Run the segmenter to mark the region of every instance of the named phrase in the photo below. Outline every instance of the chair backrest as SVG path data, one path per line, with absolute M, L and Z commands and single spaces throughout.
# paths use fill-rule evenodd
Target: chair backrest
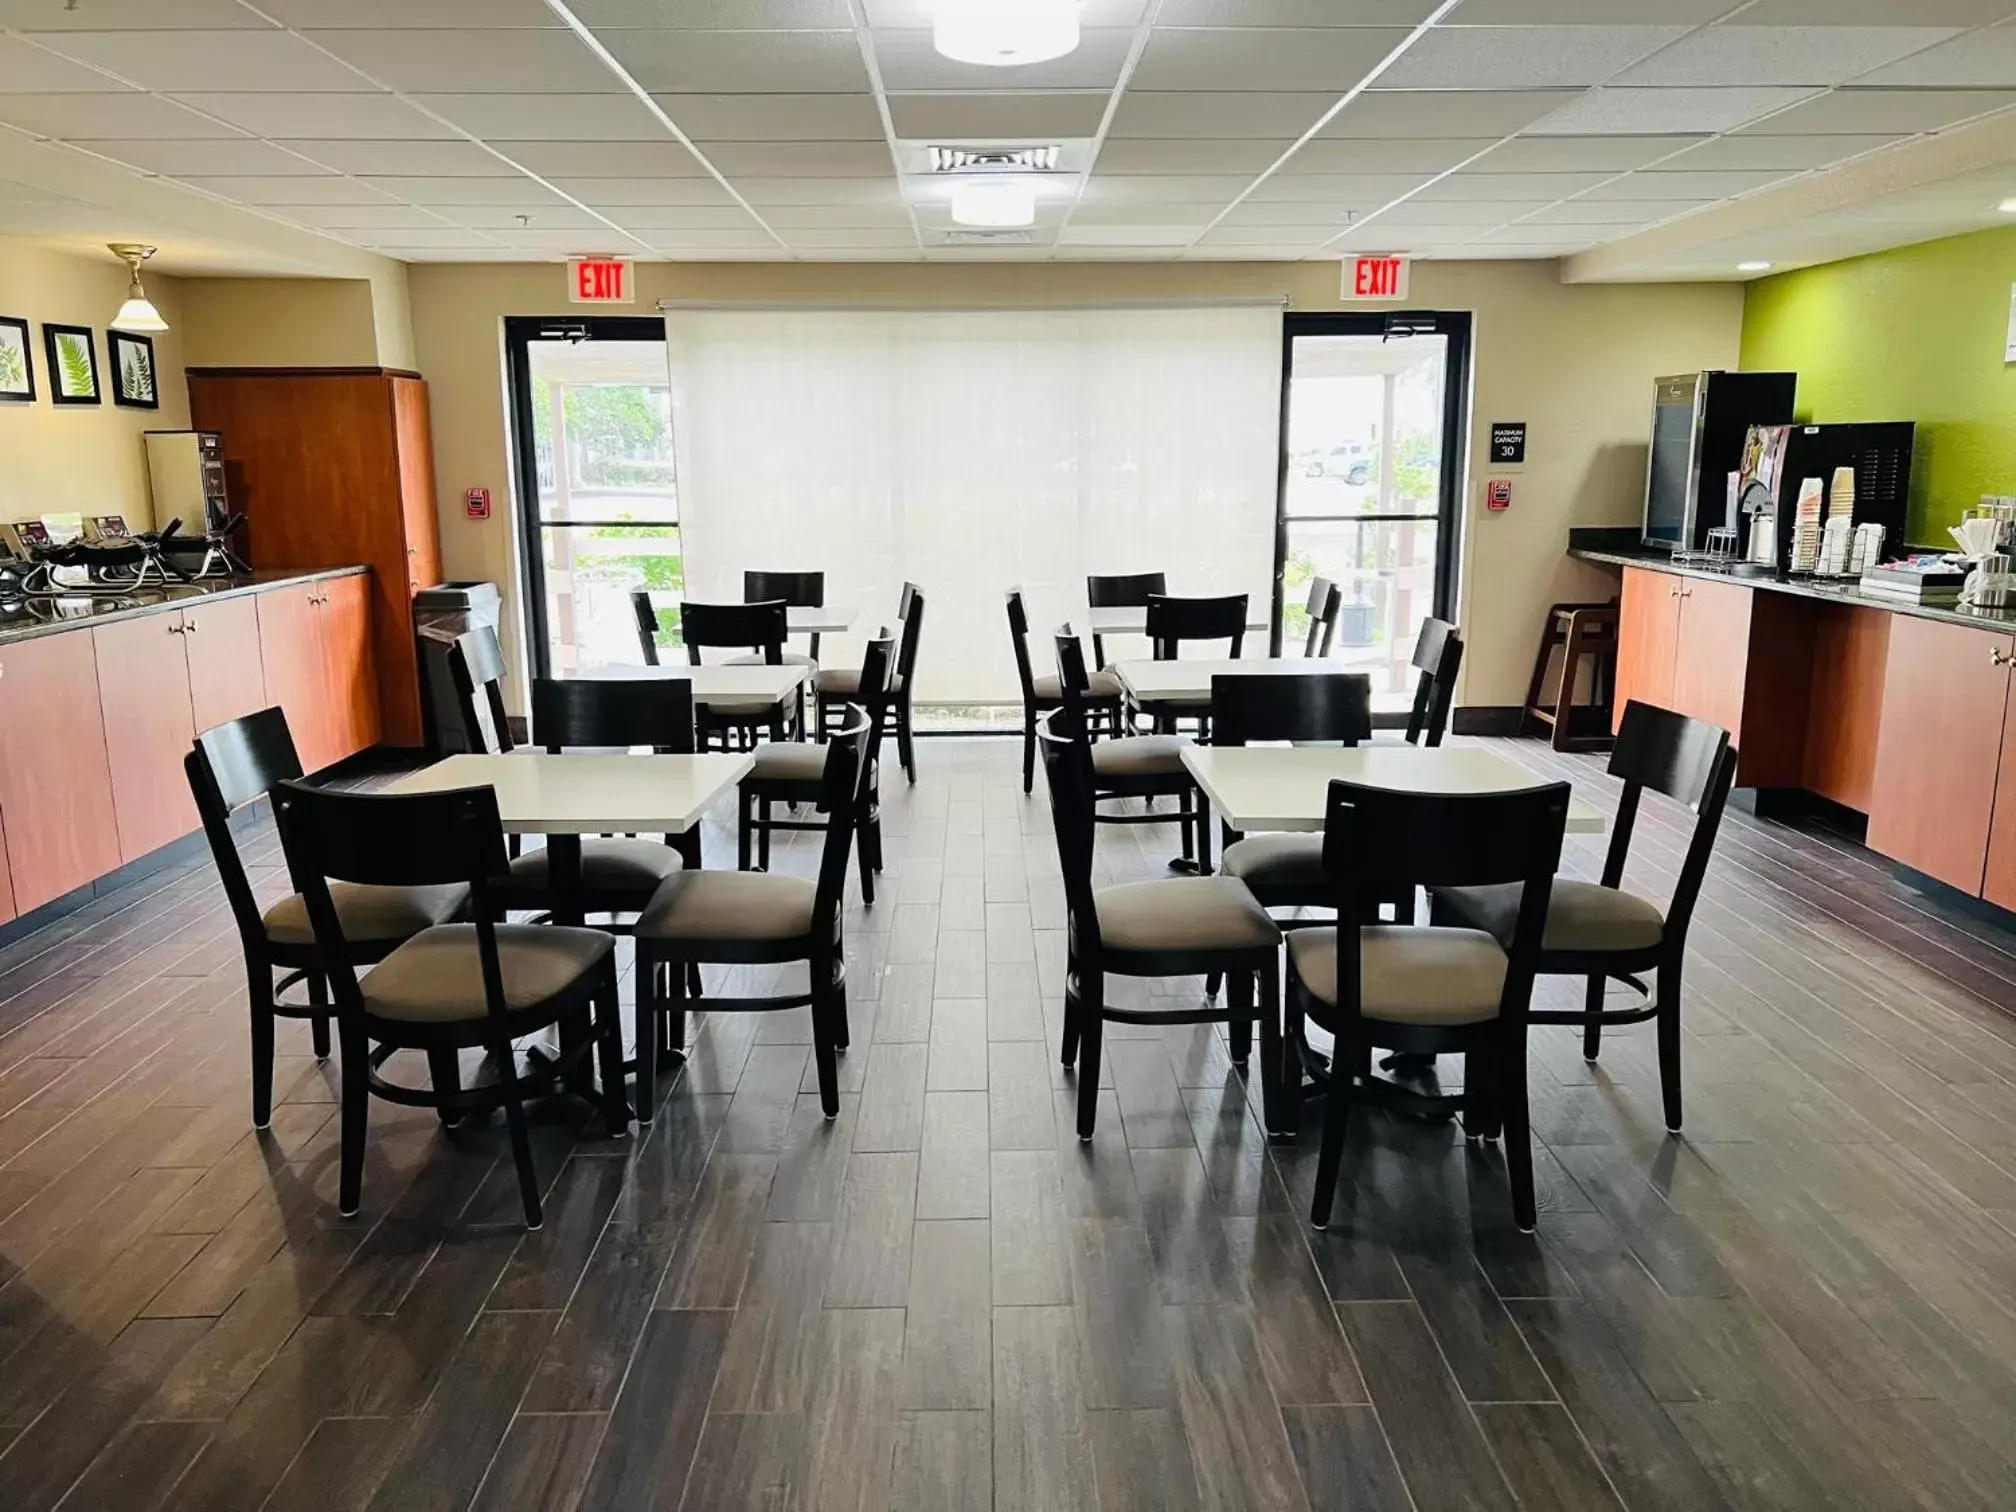
M 1455 624 L 1432 617 L 1424 619 L 1410 663 L 1420 674 L 1404 737 L 1409 743 L 1439 746 L 1448 727 L 1456 678 L 1463 652 L 1463 640 Z
M 1642 793 L 1650 789 L 1695 811 L 1695 824 L 1667 913 L 1668 941 L 1682 940 L 1708 864 L 1736 771 L 1738 754 L 1724 728 L 1633 699 L 1624 708 L 1608 771 L 1624 783 L 1603 872 L 1604 885 L 1620 886 Z
M 871 731 L 868 715 L 860 705 L 850 705 L 845 722 L 828 734 L 818 809 L 827 816 L 815 889 L 813 932 L 817 939 L 836 939 L 851 845 L 864 810 L 863 789 L 868 776 L 867 746 Z
M 682 678 L 624 679 L 565 679 L 535 679 L 532 689 L 532 740 L 546 751 L 557 754 L 569 748 L 649 747 L 662 754 L 692 754 L 696 749 L 691 681 Z
M 1254 742 L 1338 742 L 1348 746 L 1359 744 L 1371 737 L 1371 678 L 1365 673 L 1333 673 L 1301 675 L 1221 674 L 1212 678 L 1212 744 L 1238 746 Z
M 797 572 L 745 571 L 743 575 L 743 597 L 745 603 L 758 603 L 781 599 L 788 607 L 823 608 L 825 601 L 825 575 L 823 571 Z
M 1066 623 L 1058 628 L 1054 638 L 1055 654 L 1060 687 L 1060 696 L 1063 707 L 1077 716 L 1078 728 L 1083 729 L 1084 704 L 1089 691 L 1089 675 L 1086 669 L 1082 643 L 1070 624 Z
M 1236 659 L 1241 653 L 1248 614 L 1248 598 L 1243 594 L 1203 598 L 1186 598 L 1155 594 L 1147 600 L 1145 632 L 1152 644 L 1155 659 L 1173 659 L 1180 655 L 1181 644 L 1188 641 L 1228 641 L 1228 655 Z
M 1501 793 L 1459 795 L 1404 792 L 1334 780 L 1328 785 L 1322 865 L 1335 893 L 1338 910 L 1338 1007 L 1355 1015 L 1361 982 L 1359 928 L 1377 920 L 1381 901 L 1410 896 L 1415 887 L 1467 887 L 1522 884 L 1521 904 L 1508 952 L 1511 959 L 1501 1011 L 1522 1017 L 1529 1003 L 1533 971 L 1542 938 L 1553 877 L 1558 870 L 1571 794 L 1566 782 Z
M 1029 627 L 1025 601 L 1021 587 L 1017 585 L 1009 590 L 1006 596 L 1006 606 L 1018 676 L 1025 704 L 1032 703 L 1035 697 L 1034 676 L 1027 641 Z
M 769 665 L 780 665 L 788 628 L 787 604 L 780 598 L 755 603 L 719 604 L 685 601 L 681 607 L 681 632 L 693 665 L 701 665 L 703 648 L 729 649 L 762 654 Z
M 230 824 L 232 814 L 267 795 L 278 782 L 302 778 L 303 772 L 283 711 L 275 706 L 199 733 L 184 761 L 185 771 L 233 916 L 248 949 L 265 939 L 264 923 Z
M 1087 601 L 1091 608 L 1144 607 L 1152 596 L 1166 595 L 1166 572 L 1115 575 L 1087 575 Z
M 451 678 L 465 728 L 481 748 L 480 754 L 504 754 L 515 748 L 501 690 L 505 669 L 500 643 L 494 626 L 479 625 L 457 637 L 450 646 L 448 658 Z
M 272 797 L 283 849 L 304 901 L 340 1015 L 362 1016 L 363 1001 L 328 885 L 330 880 L 384 886 L 469 885 L 485 990 L 491 1015 L 502 1016 L 505 1003 L 494 930 L 504 904 L 492 887 L 507 871 L 508 863 L 494 789 L 487 786 L 421 794 L 373 794 L 314 788 L 296 779 L 276 784 Z
M 1332 648 L 1336 625 L 1341 611 L 1342 591 L 1329 579 L 1318 576 L 1312 579 L 1306 605 L 1309 627 L 1305 645 L 1305 657 L 1327 656 Z
M 658 616 L 648 590 L 639 589 L 631 591 L 630 598 L 645 666 L 656 666 L 660 664 L 658 639 L 661 628 Z
M 1038 744 L 1042 756 L 1074 944 L 1081 953 L 1098 947 L 1097 911 L 1093 899 L 1092 876 L 1095 839 L 1095 780 L 1091 751 L 1082 712 L 1068 705 L 1043 716 L 1038 723 Z M 1071 643 L 1082 675 L 1083 657 L 1073 636 Z M 1060 659 L 1065 637 L 1059 635 Z
M 893 697 L 896 671 L 895 656 L 896 639 L 887 626 L 882 626 L 867 643 L 857 687 L 857 696 L 871 721 L 871 727 L 863 753 L 869 776 L 868 789 L 873 790 L 887 709 Z
M 914 673 L 926 604 L 925 595 L 915 584 L 905 582 L 899 601 L 901 609 L 901 638 L 897 656 L 896 671 L 901 682 L 904 698 L 910 697 L 914 686 Z

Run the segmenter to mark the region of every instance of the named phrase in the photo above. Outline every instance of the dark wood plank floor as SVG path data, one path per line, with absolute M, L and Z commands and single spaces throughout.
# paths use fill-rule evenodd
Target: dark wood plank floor
M 220 893 L 206 865 L 163 872 L 0 951 L 0 1509 L 50 1509 L 909 1509 L 913 1512 L 1353 1508 L 2010 1508 L 2016 1496 L 2016 939 L 1903 890 L 1874 858 L 1824 833 L 1731 816 L 1701 909 L 1689 972 L 1686 1138 L 1663 1137 L 1649 1027 L 1613 1034 L 1590 1066 L 1570 1030 L 1545 1031 L 1534 1055 L 1540 1234 L 1511 1230 L 1501 1158 L 1442 1128 L 1369 1117 L 1356 1129 L 1333 1231 L 1305 1227 L 1319 1117 L 1296 1146 L 1269 1150 L 1211 1029 L 1114 1029 L 1098 1138 L 1080 1146 L 1056 1053 L 1064 917 L 1046 809 L 1021 795 L 1014 743 L 926 741 L 918 787 L 891 786 L 886 896 L 850 917 L 853 1039 L 838 1122 L 818 1117 L 805 1015 L 708 1018 L 648 1137 L 602 1141 L 586 1112 L 549 1107 L 536 1128 L 549 1222 L 525 1235 L 498 1129 L 443 1134 L 430 1117 L 377 1106 L 361 1219 L 336 1217 L 332 1083 L 299 1025 L 284 1025 L 274 1128 L 249 1130 L 242 976 Z M 1677 814 L 1648 812 L 1631 880 L 1663 893 L 1685 837 Z M 1102 831 L 1101 866 L 1115 878 L 1158 874 L 1173 831 Z M 1598 764 L 1508 743 L 1514 758 L 1612 802 Z M 253 841 L 266 890 L 282 887 L 270 834 Z M 1570 867 L 1592 873 L 1602 841 L 1574 839 Z M 794 837 L 778 866 L 808 869 L 812 842 Z M 1186 996 L 1194 981 L 1117 990 Z

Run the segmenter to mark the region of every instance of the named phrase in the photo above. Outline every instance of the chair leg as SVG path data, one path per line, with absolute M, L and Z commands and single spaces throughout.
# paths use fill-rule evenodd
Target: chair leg
M 1061 1064 L 1068 1068 L 1076 1064 L 1080 1039 L 1080 1016 L 1082 1012 L 1079 995 L 1080 974 L 1074 957 L 1067 960 L 1066 987 L 1064 997 L 1062 1039 L 1060 1055 Z
M 771 853 L 774 811 L 772 800 L 767 795 L 758 799 L 759 828 L 757 837 L 759 869 L 767 873 L 771 868 Z
M 340 1029 L 341 1046 L 340 1090 L 339 1211 L 343 1217 L 355 1217 L 361 1205 L 361 1185 L 368 1121 L 369 1082 L 368 1043 L 362 1032 Z
M 434 1048 L 426 1052 L 432 1086 L 440 1105 L 437 1111 L 441 1124 L 451 1129 L 461 1122 L 461 1114 L 455 1103 L 460 1091 L 458 1054 L 453 1048 Z
M 864 823 L 858 829 L 855 846 L 858 871 L 864 908 L 874 906 L 875 846 L 869 834 L 869 826 Z
M 624 1087 L 619 988 L 616 964 L 612 953 L 592 1006 L 593 1019 L 592 1030 L 596 1040 L 601 1102 L 611 1138 L 621 1139 L 628 1135 L 629 1111 Z
M 697 999 L 704 996 L 704 987 L 701 966 L 697 961 L 686 965 L 685 969 L 687 996 Z M 679 1042 L 670 1046 L 672 1050 L 684 1052 L 683 1033 L 679 1038 Z
M 1332 1060 L 1331 1075 L 1325 1108 L 1325 1119 L 1311 1211 L 1311 1225 L 1318 1230 L 1327 1229 L 1330 1220 L 1353 1101 L 1353 1088 L 1349 1065 L 1356 1048 L 1343 1044 L 1341 1037 Z
M 1223 973 L 1216 971 L 1206 974 L 1205 983 L 1205 994 L 1207 998 L 1215 999 L 1219 991 L 1223 978 Z
M 1036 748 L 1036 730 L 1034 709 L 1026 709 L 1023 732 L 1023 789 L 1026 796 L 1032 793 Z
M 1228 1019 L 1228 1035 L 1231 1061 L 1237 1070 L 1244 1074 L 1249 1066 L 1253 1027 L 1253 979 L 1247 972 L 1235 970 L 1229 973 L 1225 984 Z
M 640 1124 L 650 1125 L 656 1114 L 656 1073 L 662 1005 L 658 994 L 659 960 L 645 949 L 640 941 L 634 968 L 636 1005 L 635 1013 L 637 1117 Z M 675 973 L 680 970 L 676 962 L 672 969 Z
M 897 730 L 900 759 L 910 784 L 915 785 L 917 777 L 914 748 L 914 733 L 911 700 L 906 688 L 897 706 Z
M 1212 824 L 1210 801 L 1201 788 L 1196 791 L 1196 824 L 1198 855 L 1198 874 L 1202 876 L 1211 874 L 1213 870 L 1211 828 Z
M 821 1108 L 826 1119 L 832 1120 L 838 1117 L 839 1103 L 835 1034 L 834 969 L 831 961 L 816 958 L 809 964 L 814 980 L 812 1011 L 815 1062 L 817 1070 Z
M 1602 1031 L 1599 1016 L 1603 1010 L 1605 991 L 1605 978 L 1599 974 L 1588 977 L 1585 998 L 1585 1011 L 1588 1016 L 1583 1024 L 1583 1055 L 1586 1061 L 1594 1063 L 1599 1057 Z
M 1482 1051 L 1465 1051 L 1464 1056 L 1465 1090 L 1462 1121 L 1466 1136 L 1473 1139 L 1490 1140 L 1500 1138 L 1502 1130 L 1494 1084 L 1495 1069 L 1491 1059 Z
M 1287 1061 L 1282 1032 L 1280 981 L 1276 964 L 1271 961 L 1257 974 L 1259 985 L 1259 1024 L 1262 1064 L 1262 1127 L 1270 1138 L 1293 1137 L 1299 1124 L 1299 1088 L 1290 1084 L 1287 1077 Z
M 690 994 L 688 976 L 698 976 L 698 963 L 683 966 L 675 962 L 665 966 L 663 979 L 665 995 L 660 1004 L 659 1046 L 662 1053 L 668 1051 L 683 1055 L 688 1045 L 687 1001 Z
M 1077 1133 L 1081 1142 L 1090 1142 L 1095 1134 L 1101 1069 L 1103 982 L 1096 974 L 1082 986 L 1079 1007 L 1079 1039 L 1076 1071 L 1078 1088 Z
M 252 1119 L 254 1128 L 263 1130 L 270 1127 L 275 1043 L 274 1001 L 272 967 L 264 963 L 247 961 L 251 1044 L 252 1098 Z
M 1655 986 L 1658 997 L 1657 1038 L 1665 1124 L 1669 1134 L 1679 1134 L 1682 1124 L 1680 1003 L 1681 987 L 1681 963 L 1676 959 L 1658 969 Z
M 1515 1225 L 1523 1233 L 1533 1232 L 1537 1222 L 1529 1123 L 1525 1035 L 1506 1035 L 1499 1046 L 1497 1080 L 1501 1089 L 1499 1106 L 1503 1121 L 1503 1143 Z
M 327 977 L 319 973 L 309 973 L 305 982 L 310 1003 L 315 1007 L 325 1011 L 317 1013 L 310 1021 L 313 1052 L 318 1061 L 326 1061 L 330 1054 L 330 1021 L 326 1011 L 329 1005 L 329 990 Z
M 544 1225 L 536 1167 L 533 1160 L 520 1082 L 510 1041 L 504 1040 L 491 1046 L 491 1053 L 501 1081 L 510 1140 L 527 1228 L 535 1232 Z
M 850 1048 L 851 1034 L 848 1013 L 844 966 L 844 945 L 836 940 L 835 954 L 831 963 L 834 1043 L 837 1052 L 844 1054 Z
M 746 872 L 751 870 L 754 798 L 746 789 L 738 793 L 738 870 Z

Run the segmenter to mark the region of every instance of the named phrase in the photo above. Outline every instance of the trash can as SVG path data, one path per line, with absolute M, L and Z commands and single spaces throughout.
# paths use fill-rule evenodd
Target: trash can
M 449 667 L 449 651 L 457 637 L 483 624 L 495 629 L 501 620 L 501 595 L 494 582 L 442 582 L 417 592 L 414 601 L 415 632 L 420 670 L 425 744 L 432 758 L 481 750 L 480 739 L 465 728 Z

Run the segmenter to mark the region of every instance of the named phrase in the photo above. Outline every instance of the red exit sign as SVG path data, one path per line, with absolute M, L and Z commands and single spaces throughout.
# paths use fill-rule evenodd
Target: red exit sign
M 613 258 L 586 257 L 570 259 L 568 266 L 570 300 L 575 303 L 606 304 L 627 304 L 632 302 L 631 266 L 627 261 Z
M 1347 300 L 1403 300 L 1408 297 L 1410 260 L 1403 256 L 1362 256 L 1346 259 L 1342 269 L 1342 299 Z

